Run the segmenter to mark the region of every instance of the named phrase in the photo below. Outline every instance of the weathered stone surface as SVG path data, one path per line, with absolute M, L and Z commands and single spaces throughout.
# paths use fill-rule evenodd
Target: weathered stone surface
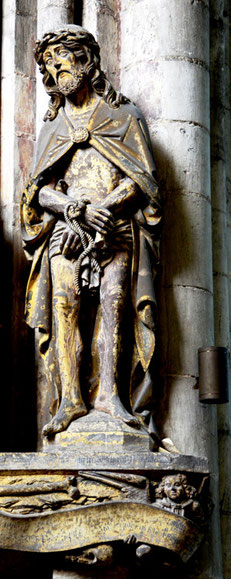
M 3 6 L 3 18 L 6 14 L 6 16 L 14 16 L 15 12 L 15 2 L 14 0 L 10 0 L 6 2 L 5 2 Z
M 195 551 L 202 539 L 203 534 L 196 524 L 185 518 L 151 505 L 141 504 L 137 502 L 123 502 L 116 501 L 111 503 L 100 504 L 41 515 L 37 517 L 5 517 L 0 513 L 1 541 L 3 548 L 36 552 L 52 552 L 72 550 L 99 543 L 107 543 L 121 540 L 125 542 L 135 533 L 137 542 L 143 544 L 149 544 L 167 549 L 180 556 L 182 561 L 186 562 Z
M 16 132 L 34 136 L 35 112 L 34 113 L 35 97 L 35 79 L 27 78 L 17 74 L 15 80 L 15 89 L 17 96 L 17 106 L 15 119 L 16 125 Z M 27 114 L 25 114 L 25 102 L 26 104 L 26 108 Z
M 95 0 L 86 0 L 83 4 L 83 26 L 93 34 L 97 40 L 101 48 L 101 62 L 102 68 L 112 83 L 115 88 L 119 89 L 119 68 L 118 64 L 120 56 L 120 18 L 118 4 L 116 0 L 107 0 L 102 3 Z
M 28 172 L 34 152 L 34 140 L 32 136 L 28 135 L 21 135 L 15 137 L 15 158 L 18 164 L 15 173 L 15 190 L 16 188 L 15 196 L 15 200 L 18 204 L 20 200 L 20 196 L 28 180 Z M 18 207 L 17 221 L 19 217 L 19 205 Z
M 12 17 L 12 12 L 6 10 L 5 6 L 3 11 L 2 26 L 2 53 L 4 54 L 4 58 L 2 60 L 2 66 L 1 73 L 2 79 L 14 73 L 14 52 L 11 47 L 14 46 L 15 40 L 14 36 L 15 32 L 15 26 L 14 17 Z M 14 4 L 14 2 L 11 3 Z
M 6 236 L 6 240 L 11 240 L 12 236 L 12 204 L 9 202 L 14 185 L 14 157 L 12 153 L 14 145 L 14 124 L 11 112 L 14 108 L 14 79 L 12 75 L 2 80 L 2 109 L 3 113 L 1 117 L 2 122 L 1 151 L 1 161 L 3 170 L 2 171 L 1 209 L 1 217 L 3 221 L 4 235 Z
M 49 26 L 53 28 L 60 26 L 65 23 L 73 21 L 73 13 L 74 5 L 73 0 L 56 0 L 54 3 L 54 0 L 38 0 L 38 15 L 37 15 L 39 23 L 38 36 L 42 35 L 41 34 L 41 27 L 44 31 L 48 29 Z
M 35 15 L 35 7 L 33 3 L 33 0 L 32 2 L 29 0 L 17 0 L 17 10 L 18 14 L 23 16 L 27 18 L 29 16 L 33 16 L 35 20 L 36 13 Z
M 15 35 L 16 33 L 16 38 L 20 38 L 20 42 L 21 46 L 19 49 L 16 49 L 15 56 L 15 64 L 16 70 L 20 72 L 24 75 L 34 78 L 35 74 L 35 63 L 32 58 L 35 43 L 36 39 L 36 35 L 35 16 L 33 8 L 33 3 L 28 2 L 28 7 L 32 12 L 31 16 L 26 9 L 25 13 L 20 13 L 16 19 L 15 25 L 16 27 Z M 28 105 L 30 105 L 30 102 L 28 98 Z M 26 27 L 25 24 L 25 18 L 26 20 Z
M 174 190 L 168 192 L 168 197 L 165 204 L 165 218 L 161 249 L 162 277 L 162 283 L 164 287 L 175 286 L 192 286 L 199 289 L 213 291 L 211 264 L 212 263 L 210 230 L 211 222 L 211 206 L 209 200 L 194 193 L 183 193 Z
M 231 310 L 229 273 L 230 269 L 230 232 L 229 221 L 230 187 L 229 179 L 231 167 L 230 144 L 230 65 L 229 32 L 227 28 L 227 14 L 228 4 L 222 0 L 216 2 L 212 0 L 211 5 L 211 145 L 212 179 L 213 232 L 214 301 L 215 344 L 225 346 L 230 350 L 230 314 Z M 228 579 L 231 566 L 230 543 L 231 522 L 230 495 L 231 472 L 230 453 L 230 444 L 231 406 L 227 404 L 218 408 L 219 461 L 220 467 L 220 499 L 223 566 L 223 579 Z
M 196 377 L 198 374 L 198 365 L 197 352 L 199 347 L 213 344 L 213 333 L 212 329 L 213 317 L 213 312 L 212 307 L 213 301 L 211 293 L 202 289 L 193 287 L 180 285 L 176 286 L 164 288 L 164 293 L 160 296 L 159 301 L 161 312 L 160 321 L 161 367 L 163 372 L 171 376 L 178 375 Z M 174 428 L 178 428 L 177 421 L 171 424 L 173 429 L 169 437 L 174 439 Z M 195 413 L 197 409 L 199 413 L 199 407 L 195 406 Z M 196 423 L 197 418 L 195 414 L 194 419 Z M 186 326 L 188 331 L 185 330 Z
M 64 24 L 73 22 L 73 16 L 74 4 L 72 0 L 58 0 L 58 2 L 54 2 L 53 0 L 38 0 L 37 7 L 37 38 L 40 40 L 44 33 L 49 31 L 60 28 Z M 36 75 L 37 83 L 37 94 L 36 117 L 36 133 L 38 137 L 40 131 L 45 113 L 47 109 L 48 98 L 44 89 L 41 75 L 37 69 Z
M 214 271 L 215 275 L 219 274 L 227 276 L 227 218 L 226 213 L 221 210 L 217 209 L 213 209 L 213 255 Z
M 221 520 L 223 559 L 224 578 L 229 579 L 230 566 L 231 562 L 230 547 L 230 539 L 229 541 L 231 525 L 231 496 L 230 492 L 231 484 L 231 459 L 230 446 L 231 442 L 230 421 L 230 404 L 221 406 L 218 410 L 218 422 L 219 444 L 220 472 L 220 498 Z
M 213 211 L 223 211 L 226 215 L 227 209 L 227 203 L 228 201 L 226 197 L 226 188 L 227 184 L 226 173 L 226 164 L 223 158 L 213 158 L 212 162 L 211 173 L 211 191 L 212 203 Z
M 152 78 L 152 64 L 148 67 L 141 64 L 139 68 L 144 86 L 139 85 L 139 94 L 136 89 L 137 74 L 135 66 L 129 73 L 129 83 L 122 70 L 124 92 L 132 97 L 147 115 L 156 151 L 156 158 L 159 177 L 168 190 L 166 197 L 166 215 L 168 227 L 178 227 L 170 211 L 175 210 L 180 219 L 187 217 L 190 229 L 180 227 L 176 240 L 176 257 L 172 246 L 173 234 L 170 229 L 164 236 L 166 240 L 165 256 L 168 248 L 171 253 L 168 282 L 173 278 L 181 287 L 179 296 L 170 288 L 165 292 L 163 315 L 172 341 L 184 343 L 182 352 L 176 359 L 182 359 L 194 343 L 188 371 L 192 370 L 197 341 L 203 337 L 202 326 L 208 326 L 208 338 L 212 340 L 211 294 L 204 310 L 205 298 L 201 301 L 201 310 L 194 304 L 193 297 L 197 290 L 182 287 L 188 279 L 196 285 L 197 267 L 203 287 L 210 288 L 210 264 L 208 260 L 206 272 L 202 272 L 209 250 L 209 242 L 203 230 L 203 222 L 200 218 L 200 206 L 208 225 L 209 195 L 209 132 L 187 122 L 181 124 L 181 108 L 177 105 L 177 90 L 170 88 L 177 108 L 162 106 L 163 100 L 168 100 L 168 74 L 159 67 L 155 74 L 156 86 L 147 78 L 146 69 Z M 165 0 L 156 0 L 152 3 L 128 0 L 122 2 L 123 15 L 121 32 L 122 38 L 122 67 L 132 65 L 140 55 L 151 60 L 174 56 L 180 59 L 180 69 L 174 62 L 176 84 L 185 82 L 193 91 L 197 90 L 197 80 L 202 79 L 202 73 L 196 78 L 200 65 L 196 62 L 190 64 L 187 59 L 199 59 L 208 64 L 209 59 L 208 14 L 208 2 L 175 0 L 171 5 Z M 210 452 L 205 430 L 215 424 L 214 412 L 196 403 L 198 391 L 194 390 L 195 380 L 182 375 L 178 386 L 169 381 L 167 387 L 170 393 L 170 415 L 166 409 L 166 432 L 170 433 L 176 444 L 178 439 L 184 440 L 175 420 L 179 420 L 183 431 L 186 427 L 186 441 L 197 453 L 199 447 L 204 452 Z M 9 203 L 8 192 L 14 178 L 9 151 L 11 147 L 11 130 L 12 114 L 2 119 L 8 134 L 3 140 L 4 146 L 3 156 L 7 169 L 3 189 L 3 216 L 6 221 L 5 232 L 10 240 L 11 229 L 17 207 Z M 114 10 L 114 2 L 101 3 L 91 0 L 83 4 L 88 7 L 91 20 L 86 26 L 94 33 L 93 22 L 96 12 L 101 10 L 102 16 L 96 27 L 98 40 L 110 33 L 116 46 L 118 41 L 114 16 L 103 13 L 104 5 Z M 224 174 L 224 150 L 220 135 L 222 115 L 217 109 L 216 151 L 222 160 L 217 162 L 213 175 L 213 189 L 216 179 L 216 208 L 225 210 L 225 198 L 223 194 Z M 220 341 L 227 333 L 226 280 L 217 275 L 214 284 L 217 301 L 215 308 L 215 323 Z M 221 215 L 215 223 L 219 227 L 214 235 L 217 269 L 224 273 L 225 267 L 223 250 L 225 237 L 219 228 L 225 224 Z M 220 419 L 219 428 L 225 442 L 220 447 L 222 456 L 229 457 L 229 442 L 227 409 L 219 409 Z M 49 5 L 49 16 L 41 16 L 45 25 L 57 18 L 59 9 L 70 6 L 67 2 L 48 2 L 42 1 L 38 4 L 45 9 Z M 4 59 L 3 72 L 8 77 L 13 69 L 11 32 L 12 20 L 7 21 L 9 35 L 4 37 L 5 46 L 9 47 L 8 58 Z M 222 513 L 224 520 L 224 537 L 228 535 L 228 514 L 230 507 L 227 499 L 229 479 L 225 488 L 222 480 Z M 191 577 L 222 577 L 218 568 L 209 568 L 210 559 L 206 570 L 206 557 L 202 553 L 204 572 L 193 570 Z M 203 82 L 199 91 L 204 104 L 197 100 L 197 123 L 199 117 L 203 120 L 203 111 L 209 111 L 207 87 L 204 98 Z M 116 77 L 114 59 L 118 52 L 110 47 L 110 68 L 112 81 Z M 22 160 L 26 150 L 25 161 L 27 165 L 31 144 L 24 142 L 20 163 L 23 169 L 23 181 L 25 176 Z M 35 14 L 33 2 L 18 2 L 19 9 Z M 158 115 L 170 111 L 172 118 L 165 121 L 152 119 L 154 108 Z M 214 17 L 218 17 L 223 7 L 223 0 L 213 2 Z M 10 114 L 14 105 L 14 95 L 10 91 L 5 103 Z M 5 3 L 5 16 L 12 14 L 16 4 L 11 0 Z M 229 568 L 231 551 L 225 547 L 225 569 Z M 19 56 L 29 71 L 27 51 Z M 41 119 L 46 109 L 47 98 L 45 94 L 39 119 Z M 189 246 L 194 234 L 193 219 L 195 219 L 196 245 Z M 186 104 L 182 110 L 192 115 L 193 107 Z M 230 125 L 226 121 L 227 143 L 230 142 Z M 191 206 L 196 207 L 195 198 L 191 193 L 198 195 L 198 215 Z M 195 92 L 190 94 L 185 90 L 184 97 L 193 101 Z M 186 191 L 191 201 L 184 206 L 185 198 L 182 189 Z M 195 69 L 195 80 L 188 81 L 191 69 Z M 213 430 L 211 447 L 216 448 L 215 434 Z M 172 313 L 180 321 L 171 325 Z M 227 175 L 231 173 L 230 162 L 226 163 Z M 160 76 L 166 86 L 165 90 L 160 87 Z M 192 272 L 187 266 L 192 256 Z M 200 261 L 196 263 L 195 257 L 198 250 Z M 198 329 L 196 343 L 194 333 L 196 325 Z M 160 89 L 162 102 L 156 98 Z M 215 552 L 209 540 L 208 549 Z M 175 258 L 177 262 L 175 271 L 172 263 Z M 186 57 L 188 72 L 184 74 Z M 167 61 L 169 71 L 172 65 L 171 61 Z M 223 470 L 227 475 L 227 463 Z M 170 291 L 173 297 L 168 302 Z M 187 302 L 187 313 L 183 318 Z M 169 81 L 174 82 L 172 73 Z M 150 41 L 146 42 L 146 32 Z M 199 222 L 203 232 L 199 232 Z M 227 160 L 231 158 L 228 150 Z M 182 299 L 183 288 L 186 293 Z M 166 332 L 164 340 L 169 339 Z M 199 250 L 200 242 L 203 253 Z M 207 436 L 212 435 L 209 429 Z M 208 113 L 206 119 L 208 129 Z
M 142 102 L 142 110 L 146 118 L 152 109 L 154 118 L 161 118 L 165 120 L 177 120 L 193 122 L 198 124 L 208 129 L 210 124 L 209 109 L 207 104 L 209 99 L 209 73 L 204 68 L 185 61 L 139 61 L 132 63 L 129 67 L 121 71 L 121 82 L 122 92 L 138 104 Z M 193 100 L 188 98 L 188 94 L 194 94 Z M 152 101 L 155 94 L 155 102 Z M 134 78 L 137 80 L 134 84 Z
M 50 450 L 51 452 L 62 451 L 74 451 L 79 452 L 83 451 L 84 447 L 90 448 L 94 453 L 121 451 L 146 452 L 150 450 L 150 438 L 148 434 L 142 427 L 138 429 L 133 428 L 114 418 L 104 412 L 100 412 L 95 410 L 73 422 L 69 426 L 66 431 L 56 434 L 54 441 L 47 439 L 44 440 L 44 450 Z
M 214 295 L 216 295 L 216 300 L 214 304 L 214 321 L 215 325 L 218 330 L 216 333 L 216 345 L 219 346 L 227 347 L 229 353 L 230 345 L 230 337 L 229 320 L 229 316 L 226 315 L 229 310 L 229 296 L 228 279 L 226 275 L 221 274 L 217 273 L 214 273 Z
M 174 196 L 174 190 L 182 190 L 195 193 L 200 194 L 210 199 L 210 174 L 209 170 L 210 156 L 210 141 L 208 132 L 192 123 L 186 122 L 184 123 L 179 120 L 168 121 L 162 120 L 157 121 L 151 118 L 151 111 L 149 111 L 148 124 L 152 140 L 154 151 L 154 157 L 156 162 L 158 173 L 158 178 L 161 185 L 164 198 L 168 190 L 167 196 Z
M 35 2 L 19 1 L 21 2 L 4 2 L 3 35 L 3 46 L 4 56 L 3 60 L 2 103 L 3 108 L 2 121 L 2 179 L 1 216 L 3 220 L 3 226 L 2 230 L 4 247 L 3 255 L 4 283 L 4 293 L 2 301 L 4 324 L 4 339 L 2 343 L 2 354 L 8 379 L 7 398 L 5 405 L 5 442 L 1 442 L 7 448 L 18 447 L 25 442 L 24 436 L 27 429 L 31 431 L 31 441 L 34 436 L 25 417 L 27 401 L 22 402 L 24 395 L 29 403 L 27 377 L 25 379 L 25 367 L 26 365 L 31 394 L 33 379 L 26 357 L 31 349 L 27 332 L 22 318 L 23 314 L 23 272 L 25 265 L 18 233 L 19 229 L 18 188 L 27 180 L 33 149 L 33 140 L 35 118 L 34 103 L 35 88 L 33 78 L 34 64 L 30 53 L 35 36 L 36 22 L 35 24 L 36 7 Z M 20 153 L 18 146 L 21 138 Z M 26 437 L 28 445 L 28 431 Z
M 208 456 L 210 443 L 209 435 L 213 438 L 216 434 L 216 425 L 213 420 L 215 409 L 207 405 L 199 404 L 199 390 L 195 388 L 196 384 L 195 378 L 191 376 L 184 376 L 177 375 L 164 378 L 163 383 L 163 395 L 162 406 L 165 416 L 163 428 L 164 435 L 174 437 L 174 442 L 177 447 L 183 453 L 188 448 L 192 454 L 203 456 Z M 174 432 L 171 428 L 174 423 Z M 192 438 L 192 431 L 194 434 Z
M 206 458 L 187 455 L 164 453 L 144 452 L 140 453 L 126 452 L 95 453 L 89 449 L 89 452 L 68 452 L 70 453 L 57 452 L 17 453 L 0 453 L 0 473 L 15 472 L 27 473 L 31 471 L 41 471 L 53 472 L 58 470 L 69 471 L 96 469 L 97 470 L 102 469 L 106 471 L 119 469 L 128 471 L 137 470 L 171 471 L 175 470 L 180 471 L 188 471 L 208 474 L 208 462 Z
M 137 59 L 137 57 L 146 61 L 156 58 L 165 58 L 165 55 L 170 58 L 177 59 L 177 58 L 199 60 L 209 65 L 208 57 L 209 49 L 207 30 L 209 25 L 209 13 L 208 6 L 199 1 L 196 6 L 191 2 L 179 0 L 174 1 L 174 9 L 170 9 L 168 0 L 158 0 L 150 4 L 148 0 L 139 1 L 129 0 L 122 0 L 121 4 L 122 8 L 121 30 L 122 38 L 127 46 L 125 51 L 122 43 L 122 67 L 125 68 Z M 139 32 L 136 36 L 136 40 L 134 43 L 134 32 L 138 22 L 142 22 L 142 28 L 139 26 Z

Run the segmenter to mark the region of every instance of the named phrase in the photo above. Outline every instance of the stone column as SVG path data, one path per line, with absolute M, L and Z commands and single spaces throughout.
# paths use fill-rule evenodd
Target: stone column
M 44 33 L 53 30 L 61 28 L 63 24 L 73 23 L 74 13 L 74 0 L 60 0 L 54 3 L 52 0 L 37 0 L 37 38 L 40 40 Z M 38 346 L 36 346 L 37 378 L 37 407 L 38 411 L 37 416 L 37 425 L 38 429 L 37 440 L 37 447 L 39 450 L 42 445 L 42 436 L 41 432 L 44 424 L 50 420 L 49 407 L 49 394 L 46 379 L 44 373 L 44 367 L 38 352 Z M 36 71 L 36 139 L 38 137 L 49 100 L 42 83 L 42 77 L 37 66 Z M 36 345 L 38 340 L 38 332 L 36 332 Z
M 166 0 L 154 0 L 151 4 L 146 0 L 121 0 L 121 91 L 137 103 L 143 112 L 149 125 L 164 204 L 164 222 L 161 253 L 161 273 L 159 297 L 159 317 L 162 387 L 161 420 L 164 436 L 169 436 L 182 453 L 207 456 L 210 462 L 214 502 L 218 506 L 217 430 L 216 409 L 199 403 L 197 386 L 198 370 L 197 351 L 199 347 L 213 344 L 214 336 L 213 309 L 212 248 L 210 179 L 209 45 L 209 1 L 174 0 L 170 3 Z M 203 555 L 203 576 L 199 567 L 194 569 L 194 576 L 221 578 L 219 522 L 219 513 L 216 509 L 211 537 Z
M 1 352 L 2 360 L 2 383 L 1 402 L 2 406 L 1 437 L 1 450 L 29 450 L 35 448 L 35 430 L 36 418 L 33 409 L 34 395 L 33 366 L 33 348 L 30 333 L 24 322 L 24 298 L 26 279 L 28 274 L 26 261 L 22 249 L 19 218 L 19 205 L 21 194 L 28 178 L 29 168 L 33 152 L 35 136 L 35 68 L 32 55 L 36 32 L 36 0 L 29 2 L 23 1 L 4 0 L 3 5 L 2 38 L 2 70 L 1 161 L 1 175 L 2 179 L 1 192 L 2 244 L 1 259 L 1 306 L 3 321 Z
M 230 265 L 230 198 L 231 190 L 230 186 L 231 166 L 230 87 L 229 30 L 228 2 L 224 1 L 217 2 L 213 1 L 211 5 L 211 116 L 212 186 L 213 218 L 213 255 L 214 277 L 214 305 L 215 337 L 216 345 L 226 346 L 230 351 L 230 279 L 228 274 Z M 231 479 L 230 442 L 231 408 L 229 403 L 218 408 L 219 457 L 220 469 L 220 498 L 223 565 L 223 575 L 225 579 L 229 577 L 231 565 L 230 543 L 231 523 L 231 501 L 230 497 Z
M 52 29 L 53 30 L 57 29 L 63 25 L 61 24 L 73 23 L 74 9 L 74 0 L 60 0 L 54 3 L 53 0 L 37 0 L 37 38 L 41 38 L 44 33 Z M 41 75 L 37 68 L 37 137 L 40 130 L 43 118 L 47 108 L 48 98 L 43 87 Z
M 101 60 L 102 68 L 112 83 L 115 88 L 119 89 L 119 50 L 120 46 L 119 42 L 120 28 L 119 3 L 115 0 L 107 0 L 102 3 L 95 0 L 85 0 L 83 7 L 83 26 L 93 34 L 100 46 L 101 52 Z

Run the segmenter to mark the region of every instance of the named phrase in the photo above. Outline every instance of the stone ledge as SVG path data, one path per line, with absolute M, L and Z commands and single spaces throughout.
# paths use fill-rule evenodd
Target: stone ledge
M 11 453 L 0 453 L 0 474 L 25 473 L 38 471 L 43 472 L 89 470 L 89 469 L 118 470 L 135 471 L 133 470 L 150 471 L 163 471 L 163 473 L 173 471 L 177 471 L 206 474 L 209 474 L 208 463 L 206 458 L 187 455 L 173 454 L 166 454 L 155 452 L 128 452 L 124 451 L 107 453 L 105 452 L 96 453 L 92 452 L 63 452 L 59 452 Z

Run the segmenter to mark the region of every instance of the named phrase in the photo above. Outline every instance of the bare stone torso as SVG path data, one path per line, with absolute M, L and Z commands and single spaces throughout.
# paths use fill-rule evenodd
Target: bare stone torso
M 102 154 L 87 143 L 81 143 L 75 151 L 67 167 L 64 172 L 63 178 L 68 186 L 66 194 L 75 200 L 86 199 L 91 203 L 96 205 L 103 201 L 120 183 L 124 176 L 118 168 L 109 160 L 105 158 Z M 99 97 L 93 96 L 90 105 L 78 110 L 72 107 L 64 113 L 69 124 L 72 128 L 87 127 L 89 120 L 99 101 Z M 59 246 L 59 241 L 66 225 L 64 220 L 57 220 L 49 245 L 49 255 L 52 257 L 60 253 Z M 121 221 L 121 215 L 118 221 L 118 226 Z M 96 231 L 92 230 L 93 238 Z M 119 233 L 120 238 L 122 233 Z
M 75 152 L 67 168 L 64 173 L 63 178 L 68 186 L 67 195 L 76 200 L 83 198 L 93 204 L 98 204 L 119 185 L 123 177 L 119 169 L 92 147 L 88 145 L 81 145 Z M 59 245 L 61 237 L 66 227 L 66 222 L 62 219 L 57 221 L 50 239 L 49 246 L 49 254 L 50 258 L 60 253 Z M 118 227 L 122 220 L 118 219 Z M 92 230 L 93 238 L 96 231 Z M 116 234 L 121 238 L 121 233 Z
M 91 203 L 96 204 L 103 200 L 107 195 L 119 185 L 122 178 L 121 172 L 114 165 L 91 146 L 82 146 L 75 152 L 67 169 L 65 172 L 64 178 L 69 187 L 67 193 L 69 195 L 77 200 L 83 197 L 87 198 Z

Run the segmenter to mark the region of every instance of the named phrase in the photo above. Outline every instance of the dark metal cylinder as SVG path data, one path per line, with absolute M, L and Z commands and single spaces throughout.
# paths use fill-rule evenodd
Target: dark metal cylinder
M 198 352 L 199 362 L 199 386 L 200 402 L 212 404 L 220 404 L 229 402 L 228 368 L 228 352 L 226 347 L 214 347 L 207 347 L 199 348 Z

